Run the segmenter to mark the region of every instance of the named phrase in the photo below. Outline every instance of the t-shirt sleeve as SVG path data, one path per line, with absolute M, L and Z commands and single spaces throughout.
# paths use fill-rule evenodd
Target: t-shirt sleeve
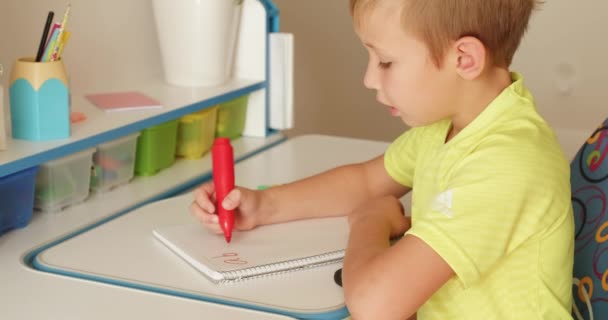
M 430 199 L 429 204 L 420 208 L 424 211 L 413 221 L 412 227 L 406 234 L 413 235 L 425 242 L 450 265 L 465 287 L 469 286 L 477 280 L 503 258 L 514 251 L 528 239 L 535 236 L 557 218 L 550 210 L 553 204 L 561 201 L 554 198 L 568 193 L 564 190 L 551 195 L 546 191 L 568 188 L 568 184 L 562 177 L 567 176 L 567 168 L 558 164 L 552 165 L 546 161 L 537 161 L 532 157 L 523 156 L 521 150 L 517 151 L 507 148 L 495 148 L 491 147 L 471 154 L 456 164 L 444 186 L 440 186 L 438 194 Z M 542 182 L 543 186 L 539 187 L 539 177 L 543 177 Z
M 400 184 L 409 187 L 413 187 L 413 180 L 419 146 L 422 134 L 421 132 L 422 128 L 412 128 L 405 132 L 390 145 L 384 155 L 384 163 L 385 169 L 391 178 Z

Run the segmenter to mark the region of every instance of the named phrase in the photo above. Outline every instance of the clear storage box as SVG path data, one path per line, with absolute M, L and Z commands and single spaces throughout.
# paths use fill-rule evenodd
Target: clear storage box
M 137 139 L 140 133 L 136 133 L 131 135 L 105 143 L 99 145 L 93 156 L 93 169 L 91 173 L 91 190 L 97 192 L 102 192 L 107 191 L 115 187 L 128 183 L 134 176 L 134 169 Z
M 58 159 L 42 164 L 36 178 L 36 185 L 34 207 L 42 211 L 53 212 L 59 211 L 64 208 L 83 201 L 88 197 L 89 193 L 90 182 L 92 163 L 92 156 L 96 149 L 88 149 L 70 155 L 60 159 Z

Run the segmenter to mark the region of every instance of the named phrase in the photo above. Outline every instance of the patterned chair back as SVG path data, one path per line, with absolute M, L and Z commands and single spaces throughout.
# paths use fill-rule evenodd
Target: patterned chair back
M 608 119 L 595 131 L 578 152 L 571 164 L 571 174 L 572 200 L 575 218 L 575 246 L 573 299 L 574 297 L 573 315 L 576 319 L 595 320 L 593 319 L 603 320 L 608 319 L 608 200 L 608 138 Z

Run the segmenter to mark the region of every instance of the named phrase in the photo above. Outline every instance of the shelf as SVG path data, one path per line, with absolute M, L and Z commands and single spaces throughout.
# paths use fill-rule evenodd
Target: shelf
M 209 87 L 199 87 L 193 88 L 172 86 L 160 81 L 153 83 L 118 88 L 114 87 L 100 88 L 71 94 L 72 104 L 72 111 L 83 112 L 87 117 L 86 121 L 72 125 L 71 137 L 63 140 L 44 141 L 43 142 L 9 139 L 6 151 L 0 151 L 0 177 L 82 150 L 93 147 L 98 145 L 167 121 L 178 118 L 187 114 L 219 104 L 266 87 L 266 82 L 258 80 L 234 79 L 224 85 Z M 87 94 L 100 93 L 113 91 L 139 91 L 157 100 L 164 106 L 160 109 L 138 110 L 114 112 L 104 112 L 93 105 L 83 96 Z

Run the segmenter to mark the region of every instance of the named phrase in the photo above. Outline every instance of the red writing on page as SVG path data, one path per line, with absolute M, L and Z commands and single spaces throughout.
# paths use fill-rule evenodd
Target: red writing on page
M 242 260 L 238 255 L 238 253 L 232 252 L 227 252 L 219 256 L 211 257 L 214 259 L 224 259 L 223 262 L 227 264 L 242 265 L 248 264 L 247 260 Z

